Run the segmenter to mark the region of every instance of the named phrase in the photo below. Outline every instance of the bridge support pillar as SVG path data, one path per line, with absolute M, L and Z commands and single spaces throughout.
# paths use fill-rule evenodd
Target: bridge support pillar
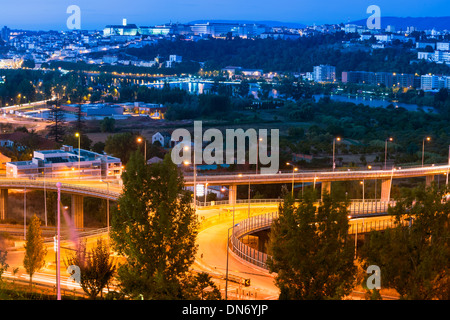
M 237 193 L 237 185 L 230 185 L 229 188 L 229 204 L 234 204 L 236 203 Z
M 0 189 L 0 219 L 3 220 L 7 218 L 7 214 L 8 198 L 8 189 Z
M 327 193 L 328 193 L 329 196 L 331 193 L 331 181 L 327 181 L 329 182 L 321 182 L 321 199 L 323 199 L 324 194 Z
M 79 195 L 72 195 L 71 198 L 71 210 L 72 218 L 74 222 L 75 228 L 83 228 L 84 226 L 84 222 L 83 201 L 83 196 Z
M 381 185 L 381 201 L 389 201 L 390 199 L 390 195 L 392 184 L 392 183 L 391 179 L 383 179 Z
M 426 186 L 429 187 L 431 186 L 432 182 L 434 182 L 435 178 L 435 176 L 433 175 L 429 176 L 426 176 Z

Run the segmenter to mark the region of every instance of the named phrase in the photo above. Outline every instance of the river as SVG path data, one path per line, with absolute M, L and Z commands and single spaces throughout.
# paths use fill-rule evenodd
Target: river
M 390 105 L 392 105 L 396 108 L 401 107 L 409 111 L 418 111 L 422 110 L 426 112 L 437 113 L 437 112 L 433 107 L 425 106 L 420 106 L 415 104 L 411 104 L 403 103 L 392 101 L 387 100 L 375 99 L 365 96 L 358 96 L 336 95 L 331 95 L 330 98 L 335 101 L 348 102 L 359 104 L 361 103 L 370 107 L 381 107 L 385 108 Z M 318 95 L 313 95 L 316 102 L 321 98 L 327 96 L 323 94 Z

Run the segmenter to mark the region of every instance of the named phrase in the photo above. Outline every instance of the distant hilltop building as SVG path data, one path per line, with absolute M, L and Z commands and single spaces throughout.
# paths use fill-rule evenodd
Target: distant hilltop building
M 122 36 L 134 36 L 138 35 L 157 36 L 184 35 L 189 35 L 201 37 L 209 36 L 217 38 L 223 38 L 230 35 L 234 37 L 238 36 L 244 38 L 259 36 L 269 30 L 268 26 L 257 24 L 243 24 L 231 22 L 210 22 L 187 24 L 168 24 L 153 26 L 141 26 L 139 27 L 134 24 L 128 24 L 125 19 L 122 25 L 107 25 L 103 30 L 103 37 Z
M 448 64 L 450 63 L 450 42 L 434 42 L 436 43 L 428 42 L 424 42 L 420 43 L 416 43 L 416 47 L 418 50 L 423 49 L 417 52 L 418 58 L 420 60 L 424 60 L 441 64 L 445 63 Z
M 128 24 L 126 25 L 107 25 L 103 30 L 103 35 L 106 36 L 134 36 L 138 35 L 139 28 L 134 24 Z

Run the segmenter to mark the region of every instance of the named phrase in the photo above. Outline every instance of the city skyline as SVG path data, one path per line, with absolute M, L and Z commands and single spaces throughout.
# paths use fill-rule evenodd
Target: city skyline
M 394 2 L 386 0 L 380 0 L 376 3 L 366 0 L 362 1 L 348 0 L 339 2 L 328 0 L 312 3 L 305 1 L 280 0 L 275 7 L 268 0 L 240 2 L 236 0 L 224 1 L 218 1 L 192 0 L 188 2 L 177 0 L 170 0 L 163 3 L 150 3 L 143 0 L 135 0 L 133 6 L 121 7 L 117 1 L 113 0 L 108 2 L 92 2 L 84 0 L 68 3 L 55 0 L 48 0 L 44 2 L 36 2 L 29 0 L 20 0 L 20 5 L 16 2 L 2 4 L 2 9 L 0 13 L 0 25 L 5 25 L 14 29 L 37 30 L 56 30 L 61 31 L 68 30 L 66 23 L 70 14 L 66 13 L 67 9 L 70 5 L 77 5 L 81 10 L 81 29 L 87 30 L 100 29 L 109 24 L 121 24 L 122 19 L 138 25 L 155 25 L 167 23 L 186 23 L 197 20 L 239 20 L 262 21 L 278 21 L 286 23 L 299 23 L 307 25 L 339 23 L 364 19 L 370 16 L 366 11 L 369 6 L 374 4 L 380 7 L 382 17 L 394 16 L 399 17 L 434 17 L 436 12 L 441 12 L 444 17 L 446 12 L 450 12 L 450 3 L 443 0 L 438 0 L 427 2 L 401 0 Z

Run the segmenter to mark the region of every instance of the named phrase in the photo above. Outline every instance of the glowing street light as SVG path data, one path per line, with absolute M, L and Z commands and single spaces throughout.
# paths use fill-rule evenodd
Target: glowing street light
M 364 206 L 365 198 L 364 182 L 364 180 L 362 181 L 360 181 L 360 183 L 362 186 L 362 194 L 363 206 Z M 363 208 L 364 211 L 364 207 Z
M 422 168 L 424 165 L 424 150 L 425 140 L 427 141 L 431 141 L 431 137 L 427 137 L 423 139 L 423 143 L 422 154 Z
M 298 168 L 294 166 L 294 165 L 288 162 L 285 164 L 290 165 L 293 167 L 292 176 L 292 197 L 294 197 L 294 174 L 297 170 L 298 172 Z
M 335 166 L 336 168 L 335 161 L 335 144 L 337 140 L 338 142 L 342 139 L 339 137 L 337 137 L 333 139 L 333 171 L 335 171 Z
M 56 258 L 56 272 L 57 296 L 57 300 L 61 300 L 61 295 L 60 274 L 60 224 L 60 220 L 61 192 L 61 188 L 62 184 L 59 182 L 56 183 L 57 191 L 57 223 L 56 250 L 57 254 Z
M 195 151 L 194 149 L 193 156 L 193 162 L 194 176 L 193 201 L 194 210 L 196 210 L 196 177 L 197 173 L 195 159 Z M 190 150 L 190 148 L 189 146 L 185 146 L 183 149 L 186 151 Z M 190 164 L 189 161 L 184 161 L 185 166 Z
M 146 139 L 141 137 L 138 137 L 137 140 L 138 143 L 140 143 L 144 141 L 144 154 L 145 162 L 147 161 L 146 156 Z
M 76 132 L 74 136 L 78 138 L 78 165 L 79 175 L 79 179 L 81 179 L 81 173 L 80 164 L 81 154 L 81 150 L 80 145 L 81 145 L 80 141 L 81 137 L 80 133 Z
M 394 140 L 392 139 L 394 138 L 390 137 L 386 139 L 385 140 L 385 164 L 384 168 L 386 171 L 387 161 L 387 145 L 388 141 L 392 142 Z
M 258 169 L 259 155 L 259 142 L 263 141 L 263 139 L 261 138 L 259 138 L 257 144 L 257 148 L 256 163 L 256 174 L 258 173 Z

